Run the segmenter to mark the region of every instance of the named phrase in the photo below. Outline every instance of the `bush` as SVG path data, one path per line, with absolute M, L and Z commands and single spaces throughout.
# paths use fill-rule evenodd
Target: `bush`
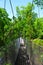
M 38 39 L 34 39 L 32 42 L 37 45 L 43 46 L 43 39 L 40 39 L 36 38 Z

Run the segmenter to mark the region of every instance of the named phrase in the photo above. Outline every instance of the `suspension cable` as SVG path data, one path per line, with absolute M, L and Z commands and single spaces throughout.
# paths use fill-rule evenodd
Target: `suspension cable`
M 4 10 L 6 6 L 6 0 L 4 0 Z
M 11 0 L 9 0 L 12 12 L 14 18 L 14 13 L 12 5 Z
M 40 19 L 40 12 L 39 5 L 37 5 L 38 9 L 38 14 Z M 38 0 L 38 4 L 39 2 L 39 0 Z

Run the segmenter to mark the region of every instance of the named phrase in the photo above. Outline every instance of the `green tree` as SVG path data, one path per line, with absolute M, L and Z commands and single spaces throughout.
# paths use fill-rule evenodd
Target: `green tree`
M 20 25 L 19 29 L 19 33 L 24 37 L 28 37 L 31 38 L 34 32 L 33 31 L 33 26 L 34 22 L 37 17 L 37 15 L 38 14 L 34 13 L 33 8 L 34 10 L 34 5 L 33 5 L 30 3 L 28 3 L 28 5 L 24 7 L 23 5 L 21 8 L 17 7 L 16 10 L 17 10 L 17 14 L 18 22 L 17 23 L 19 27 Z
M 0 46 L 6 45 L 5 44 L 5 39 L 7 36 L 7 31 L 8 31 L 11 19 L 9 18 L 7 13 L 5 9 L 1 8 L 0 9 Z
M 35 32 L 35 36 L 37 36 L 39 38 L 43 38 L 43 18 L 37 18 L 34 24 Z
M 33 1 L 35 4 L 43 9 L 43 0 L 33 0 Z

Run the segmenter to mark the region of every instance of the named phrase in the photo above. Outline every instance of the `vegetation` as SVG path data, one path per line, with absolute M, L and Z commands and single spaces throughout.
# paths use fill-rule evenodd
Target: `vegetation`
M 37 39 L 39 38 L 35 39 L 34 38 L 33 43 L 39 46 L 42 46 L 43 48 L 43 40 L 41 39 Z
M 14 17 L 13 23 L 12 21 L 8 16 L 8 14 L 5 9 L 1 8 L 0 9 L 0 46 L 5 45 L 6 45 L 6 42 L 8 44 L 11 40 L 15 39 L 21 36 L 24 38 L 35 39 L 36 38 L 43 39 L 43 18 L 38 18 L 37 15 L 38 14 L 33 11 L 34 7 L 34 4 L 33 7 L 31 3 L 28 4 L 28 5 L 24 7 L 25 6 L 19 7 L 21 8 L 17 7 L 16 6 L 17 16 L 18 17 Z
M 34 3 L 42 9 L 43 9 L 43 0 L 33 0 Z
M 32 42 L 38 45 L 43 46 L 43 16 L 42 18 L 38 18 L 37 13 L 34 12 L 34 10 L 35 6 L 33 4 L 29 3 L 28 4 L 27 6 L 23 6 L 19 8 L 20 7 L 16 7 L 17 17 L 13 17 L 15 18 L 13 20 L 8 17 L 8 14 L 4 8 L 0 8 L 0 47 L 3 47 L 3 45 L 6 49 L 6 46 L 9 46 L 13 40 L 19 38 L 19 37 L 23 37 L 25 39 L 32 40 Z M 34 0 L 35 4 L 37 4 L 36 0 Z M 42 1 L 43 0 L 41 0 L 41 1 Z M 41 3 L 40 4 L 41 6 Z M 42 5 L 43 5 L 43 4 L 42 3 Z M 8 64 L 7 63 L 7 65 L 8 65 Z

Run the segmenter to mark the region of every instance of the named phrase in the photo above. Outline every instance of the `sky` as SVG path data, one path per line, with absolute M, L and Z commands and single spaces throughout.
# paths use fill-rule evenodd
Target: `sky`
M 32 4 L 32 0 L 11 0 L 13 8 L 14 14 L 15 17 L 16 15 L 16 6 L 20 6 L 18 7 L 22 6 L 25 6 L 29 3 L 27 2 L 31 2 Z M 11 7 L 9 1 L 10 0 L 6 0 L 6 10 L 8 13 L 10 18 L 12 18 L 13 15 L 12 14 Z M 0 8 L 4 8 L 4 0 L 0 0 Z M 40 9 L 40 17 L 43 17 L 43 10 Z M 34 11 L 38 13 L 39 16 L 38 9 L 38 8 L 36 6 Z

